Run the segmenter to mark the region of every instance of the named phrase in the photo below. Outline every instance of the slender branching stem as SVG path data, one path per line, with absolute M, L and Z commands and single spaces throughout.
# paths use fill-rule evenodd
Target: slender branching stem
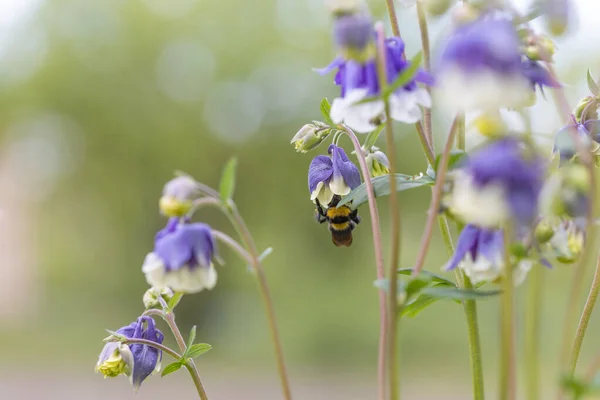
M 516 376 L 515 353 L 515 327 L 514 294 L 513 266 L 511 262 L 510 245 L 513 236 L 511 227 L 507 226 L 504 230 L 504 261 L 505 265 L 504 270 L 501 315 L 501 338 L 500 359 L 501 357 L 499 388 L 499 400 L 516 400 Z
M 178 361 L 181 357 L 180 354 L 168 347 L 164 345 L 150 340 L 144 339 L 131 338 L 123 341 L 124 344 L 140 344 L 149 346 L 160 350 Z
M 388 332 L 388 365 L 390 388 L 389 395 L 391 400 L 399 399 L 399 386 L 397 344 L 398 321 L 397 282 L 397 274 L 400 252 L 400 215 L 397 192 L 397 185 L 395 174 L 397 169 L 396 160 L 396 152 L 392 122 L 388 98 L 384 98 L 384 103 L 386 120 L 385 125 L 386 147 L 389 163 L 389 176 L 390 196 L 389 200 L 391 225 L 390 245 L 391 249 L 389 273 L 388 313 L 389 317 Z M 386 66 L 385 33 L 382 24 L 378 23 L 375 27 L 377 40 L 377 63 L 379 82 L 382 93 L 387 84 Z
M 421 0 L 417 0 L 416 6 L 419 26 L 420 30 L 424 64 L 425 70 L 429 72 L 431 69 L 431 60 L 429 36 L 427 21 L 425 10 Z M 431 110 L 428 108 L 424 108 L 423 112 L 424 130 L 429 143 L 430 147 L 434 149 L 434 140 L 432 130 L 432 121 Z M 431 89 L 428 85 L 426 90 L 431 94 Z
M 413 272 L 413 276 L 417 276 L 423 267 L 430 243 L 436 216 L 438 215 L 441 201 L 445 177 L 448 167 L 448 163 L 450 156 L 450 151 L 454 142 L 457 129 L 457 124 L 455 119 L 450 130 L 444 149 L 438 170 L 436 174 L 436 182 L 434 187 L 426 224 L 414 269 Z
M 395 0 L 386 0 L 386 6 L 391 25 L 393 34 L 395 36 L 400 37 L 400 32 L 397 15 L 395 8 Z
M 457 139 L 457 149 L 465 151 L 466 147 L 466 133 L 465 120 L 465 116 L 464 112 L 459 112 L 457 115 L 458 130 Z
M 415 124 L 418 135 L 419 140 L 426 158 L 430 165 L 433 166 L 435 163 L 435 156 L 434 151 L 429 142 L 423 129 L 422 123 Z
M 256 274 L 260 292 L 264 305 L 267 316 L 270 334 L 275 353 L 279 377 L 284 397 L 284 399 L 289 400 L 292 398 L 280 337 L 277 325 L 275 312 L 270 291 L 264 270 L 258 254 L 256 245 L 252 236 L 244 220 L 239 213 L 235 204 L 229 204 L 226 212 L 245 244 L 251 260 L 251 264 Z
M 249 253 L 236 241 L 228 235 L 222 232 L 215 230 L 211 230 L 214 237 L 226 245 L 239 255 L 243 259 L 250 265 L 252 265 L 253 261 Z
M 365 156 L 362 150 L 359 140 L 351 129 L 344 127 L 344 131 L 352 141 L 367 191 L 367 195 L 370 214 L 376 265 L 377 280 L 385 279 L 384 258 L 383 253 L 380 222 L 377 203 L 375 197 L 374 190 Z M 385 400 L 386 370 L 386 348 L 388 325 L 387 307 L 384 288 L 380 288 L 378 292 L 379 296 L 380 320 L 380 332 L 378 356 L 378 400 Z
M 599 256 L 594 276 L 590 290 L 581 316 L 572 347 L 570 360 L 568 368 L 569 374 L 573 375 L 575 372 L 581 348 L 588 325 L 598 297 L 600 290 L 600 253 Z M 592 245 L 588 242 L 588 246 Z
M 529 274 L 528 283 L 528 290 L 526 302 L 525 329 L 524 347 L 525 349 L 525 375 L 527 400 L 540 400 L 539 386 L 540 368 L 539 359 L 540 339 L 541 329 L 540 331 L 542 300 L 542 272 L 542 268 L 533 268 Z

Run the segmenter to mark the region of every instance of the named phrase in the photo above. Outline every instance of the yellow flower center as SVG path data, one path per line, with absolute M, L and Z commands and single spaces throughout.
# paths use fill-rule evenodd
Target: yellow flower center
M 127 365 L 120 354 L 118 350 L 115 350 L 110 357 L 101 364 L 96 367 L 96 372 L 100 372 L 106 377 L 116 377 L 121 374 L 126 374 Z

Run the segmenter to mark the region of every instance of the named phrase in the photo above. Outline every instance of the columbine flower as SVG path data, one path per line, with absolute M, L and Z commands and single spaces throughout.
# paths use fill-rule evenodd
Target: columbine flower
M 474 225 L 468 224 L 463 229 L 458 240 L 455 253 L 446 266 L 446 270 L 454 270 L 457 266 L 461 268 L 474 284 L 497 281 L 504 273 L 505 265 L 505 251 L 503 233 L 501 230 L 492 230 L 478 227 Z M 516 286 L 522 283 L 533 264 L 531 260 L 526 259 L 522 259 L 515 262 L 513 273 L 513 281 Z
M 356 166 L 350 161 L 342 148 L 332 144 L 328 149 L 329 157 L 322 155 L 315 157 L 309 166 L 308 181 L 309 190 L 311 194 L 311 200 L 317 200 L 323 205 L 328 205 L 331 201 L 334 195 L 344 196 L 361 183 L 360 174 Z
M 589 206 L 590 180 L 589 172 L 586 167 L 580 164 L 568 164 L 557 169 L 550 177 L 545 184 L 542 190 L 541 201 L 540 207 L 544 215 L 575 218 L 584 217 L 587 213 Z
M 100 355 L 95 369 L 106 377 L 115 377 L 122 374 L 128 376 L 136 391 L 138 390 L 143 381 L 154 371 L 160 370 L 160 362 L 162 355 L 161 351 L 151 346 L 139 344 L 126 344 L 115 341 L 106 344 L 103 349 Z M 143 339 L 162 344 L 164 336 L 155 326 L 154 320 L 149 317 L 139 317 L 137 321 L 116 331 L 116 333 L 129 339 Z
M 389 161 L 386 155 L 376 147 L 373 146 L 368 152 L 367 150 L 366 161 L 371 176 L 375 177 L 389 174 Z
M 483 16 L 475 21 L 458 27 L 445 43 L 439 64 L 439 99 L 450 109 L 466 110 L 491 109 L 522 106 L 529 98 L 531 85 L 523 72 L 521 57 L 520 42 L 516 31 L 511 21 L 490 16 Z
M 374 130 L 379 124 L 384 108 L 384 101 L 375 99 L 371 101 L 361 102 L 367 98 L 379 96 L 381 94 L 374 51 L 367 51 L 362 58 L 347 58 L 347 53 L 335 59 L 330 65 L 323 69 L 316 71 L 323 75 L 337 69 L 334 81 L 341 89 L 341 95 L 332 102 L 330 116 L 335 123 L 344 123 L 357 132 L 364 133 Z M 417 82 L 433 85 L 433 78 L 423 70 L 419 70 L 413 79 L 390 96 L 390 118 L 407 123 L 415 123 L 422 117 L 420 106 L 431 107 L 431 100 L 427 91 L 417 86 Z M 392 83 L 411 64 L 404 58 L 404 42 L 399 38 L 393 37 L 385 40 L 386 52 L 386 72 L 388 83 Z M 368 36 L 372 42 L 375 35 L 371 29 Z M 367 50 L 374 47 L 366 46 Z
M 464 161 L 462 166 L 451 173 L 451 191 L 444 200 L 444 204 L 452 214 L 466 222 L 489 228 L 496 228 L 511 219 L 520 224 L 529 224 L 537 214 L 538 195 L 541 189 L 545 170 L 543 162 L 531 151 L 527 151 L 516 138 L 507 137 L 492 142 L 481 148 Z
M 315 120 L 314 124 L 307 124 L 302 127 L 291 140 L 291 143 L 294 144 L 296 151 L 301 153 L 305 153 L 319 146 L 331 133 L 331 129 L 326 125 Z
M 198 190 L 196 181 L 192 178 L 188 176 L 178 176 L 170 181 L 164 186 L 163 195 L 160 200 L 159 205 L 161 212 L 168 217 L 180 217 L 185 215 L 193 206 L 193 201 L 198 195 Z
M 168 222 L 166 227 L 156 235 L 154 251 L 146 256 L 141 270 L 145 273 L 147 282 L 158 290 L 167 287 L 176 292 L 194 293 L 207 289 L 212 289 L 217 283 L 217 274 L 212 261 L 216 251 L 216 245 L 210 226 L 202 223 L 187 223 L 176 218 L 171 218 Z

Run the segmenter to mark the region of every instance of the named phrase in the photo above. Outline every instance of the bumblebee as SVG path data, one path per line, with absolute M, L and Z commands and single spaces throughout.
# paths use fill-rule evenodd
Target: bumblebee
M 337 208 L 337 205 L 342 197 L 336 194 L 328 205 L 326 209 L 316 199 L 316 218 L 319 223 L 328 222 L 330 231 L 332 235 L 332 240 L 335 245 L 339 247 L 344 246 L 351 246 L 353 239 L 352 232 L 358 223 L 360 223 L 360 218 L 357 210 L 353 210 L 345 204 Z

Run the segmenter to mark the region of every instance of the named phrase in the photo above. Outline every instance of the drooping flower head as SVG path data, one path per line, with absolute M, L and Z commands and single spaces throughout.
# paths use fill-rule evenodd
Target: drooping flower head
M 312 201 L 318 200 L 323 205 L 328 205 L 332 200 L 334 195 L 344 196 L 361 183 L 360 174 L 357 167 L 349 160 L 344 150 L 333 144 L 327 149 L 330 156 L 318 155 L 312 161 L 309 167 L 308 178 L 308 185 Z
M 171 218 L 164 229 L 156 234 L 154 251 L 146 256 L 142 268 L 148 283 L 158 289 L 167 287 L 176 292 L 195 293 L 205 289 L 211 289 L 216 285 L 217 275 L 213 262 L 216 252 L 216 243 L 209 225 L 201 223 L 188 223 L 177 218 Z
M 160 362 L 162 355 L 161 351 L 151 346 L 140 344 L 126 344 L 115 341 L 106 344 L 103 349 L 100 355 L 95 369 L 106 377 L 115 377 L 122 374 L 128 376 L 136 392 L 144 380 L 154 371 L 160 369 Z M 162 344 L 164 336 L 155 326 L 154 320 L 149 317 L 145 316 L 139 318 L 134 322 L 128 326 L 123 327 L 116 331 L 116 333 L 129 339 L 143 339 Z
M 528 100 L 531 90 L 531 83 L 524 74 L 521 51 L 521 44 L 515 28 L 510 20 L 492 15 L 484 15 L 473 21 L 460 26 L 447 39 L 440 57 L 438 68 L 438 82 L 440 99 L 446 107 L 455 110 L 481 110 L 520 106 Z
M 502 277 L 505 267 L 505 254 L 504 239 L 502 230 L 497 230 L 481 228 L 471 224 L 467 224 L 463 229 L 458 240 L 455 253 L 446 266 L 446 270 L 452 270 L 457 267 L 461 268 L 474 284 L 486 282 L 492 282 Z M 513 271 L 513 280 L 516 285 L 522 283 L 533 264 L 531 260 L 526 259 L 522 259 L 517 261 Z
M 524 147 L 520 141 L 513 137 L 506 137 L 490 143 L 482 147 L 463 162 L 460 168 L 453 171 L 451 175 L 453 179 L 452 189 L 444 201 L 450 212 L 467 223 L 471 223 L 488 228 L 496 228 L 511 220 L 524 225 L 531 223 L 537 215 L 537 207 L 539 194 L 542 187 L 545 170 L 545 164 L 531 148 Z
M 340 96 L 332 101 L 331 118 L 336 123 L 343 123 L 359 133 L 365 133 L 375 129 L 384 110 L 384 104 L 382 100 L 376 100 L 365 102 L 360 102 L 367 98 L 379 96 L 381 93 L 376 62 L 375 46 L 371 46 L 372 51 L 364 52 L 365 57 L 359 58 L 351 58 L 344 55 L 338 57 L 327 67 L 316 71 L 323 75 L 337 69 L 334 82 L 340 89 Z M 431 100 L 426 90 L 418 87 L 416 83 L 433 84 L 433 77 L 424 71 L 419 69 L 414 78 L 404 86 L 397 89 L 390 97 L 390 118 L 410 124 L 416 122 L 421 118 L 421 111 L 420 106 L 431 107 Z M 404 43 L 399 37 L 393 37 L 385 40 L 386 74 L 388 83 L 394 82 L 398 76 L 410 66 L 410 62 L 405 59 L 404 52 Z M 372 43 L 376 35 L 371 27 L 367 37 Z
M 332 130 L 326 125 L 318 121 L 315 121 L 311 124 L 305 124 L 295 135 L 290 142 L 295 146 L 296 152 L 305 153 L 316 148 L 330 135 Z
M 192 207 L 192 201 L 199 195 L 198 186 L 195 180 L 188 176 L 179 176 L 166 183 L 163 189 L 163 195 L 160 200 L 159 205 L 161 213 L 169 217 L 180 217 L 185 215 Z
M 366 162 L 371 176 L 375 177 L 389 174 L 389 162 L 388 158 L 385 153 L 379 150 L 379 148 L 372 146 L 366 153 Z
M 571 0 L 546 0 L 541 2 L 542 10 L 545 15 L 546 23 L 550 32 L 555 35 L 558 36 L 562 35 L 567 29 L 572 7 Z

